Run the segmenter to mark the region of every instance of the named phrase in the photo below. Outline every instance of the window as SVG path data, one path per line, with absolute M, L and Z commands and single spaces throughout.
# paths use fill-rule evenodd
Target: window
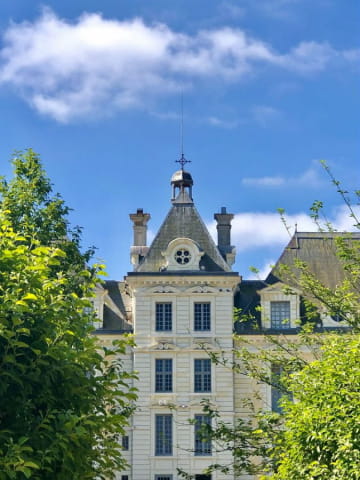
M 282 399 L 287 397 L 288 399 L 292 400 L 292 395 L 285 390 L 281 383 L 281 377 L 284 371 L 283 367 L 280 364 L 276 363 L 271 365 L 271 407 L 272 411 L 278 413 L 282 413 L 283 411 L 281 403 Z
M 122 475 L 121 478 L 121 480 L 129 480 L 129 476 L 127 475 Z
M 211 359 L 194 359 L 194 392 L 211 392 Z
M 211 327 L 210 314 L 210 303 L 206 302 L 206 303 L 202 302 L 194 303 L 194 331 L 210 331 Z
M 206 426 L 211 424 L 211 419 L 209 415 L 195 415 L 195 431 L 194 448 L 194 452 L 196 456 L 201 456 L 212 455 L 211 439 L 210 441 L 207 434 Z
M 122 436 L 122 449 L 125 450 L 129 450 L 129 436 L 125 435 L 127 436 Z
M 290 301 L 272 301 L 271 304 L 271 328 L 277 329 L 290 328 Z
M 156 415 L 155 418 L 155 456 L 167 456 L 172 455 L 172 414 L 166 414 L 164 415 Z
M 166 303 L 156 303 L 156 331 L 171 331 L 172 329 L 172 303 L 168 302 Z
M 207 474 L 201 474 L 199 475 L 195 475 L 195 480 L 211 480 L 211 475 Z
M 172 480 L 173 478 L 173 476 L 171 475 L 155 475 L 155 480 Z
M 172 392 L 172 359 L 156 359 L 155 372 L 155 392 Z
M 183 248 L 178 250 L 177 250 L 174 256 L 177 263 L 183 265 L 185 265 L 190 262 L 191 258 L 191 254 L 190 254 L 189 250 Z

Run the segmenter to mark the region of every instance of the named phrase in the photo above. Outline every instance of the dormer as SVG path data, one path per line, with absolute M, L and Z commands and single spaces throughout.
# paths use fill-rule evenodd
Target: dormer
M 286 330 L 292 328 L 297 328 L 300 316 L 300 291 L 294 288 L 291 288 L 281 282 L 278 282 L 263 289 L 258 292 L 261 299 L 261 324 L 263 329 L 282 330 Z
M 164 270 L 165 269 L 169 271 L 200 270 L 200 261 L 204 253 L 196 242 L 188 238 L 177 238 L 169 242 L 166 250 L 162 254 L 165 260 Z

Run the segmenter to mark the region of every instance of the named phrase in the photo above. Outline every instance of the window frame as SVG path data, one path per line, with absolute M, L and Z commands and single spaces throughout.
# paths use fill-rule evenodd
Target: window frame
M 211 359 L 207 358 L 196 358 L 193 363 L 194 373 L 194 393 L 211 393 L 212 389 L 212 374 Z
M 172 309 L 173 302 L 169 301 L 162 302 L 155 302 L 155 332 L 173 332 L 173 307 Z M 169 312 L 166 311 L 166 307 L 169 307 Z M 162 308 L 163 311 L 159 311 L 161 306 Z
M 289 300 L 278 300 L 274 301 L 270 301 L 270 328 L 276 330 L 287 329 L 291 327 L 291 304 Z M 283 308 L 286 304 L 286 312 Z M 274 307 L 280 307 L 278 310 Z
M 270 369 L 271 367 L 271 378 L 270 399 L 271 411 L 275 413 L 282 414 L 283 412 L 283 408 L 281 404 L 282 399 L 286 398 L 293 401 L 293 397 L 291 393 L 282 390 L 280 380 L 284 372 L 284 369 L 282 365 L 278 363 L 272 363 Z M 278 383 L 279 387 L 276 386 Z
M 207 440 L 201 439 L 200 431 L 203 425 L 211 425 L 211 416 L 204 414 L 194 414 L 194 456 L 212 456 L 212 444 L 211 439 Z
M 155 358 L 155 387 L 154 389 L 156 393 L 173 393 L 173 358 Z
M 193 330 L 196 332 L 211 332 L 211 301 L 195 301 L 193 304 Z M 204 307 L 208 307 L 208 310 L 209 311 L 205 311 L 207 308 Z
M 173 455 L 173 414 L 155 414 L 155 456 L 166 456 L 168 457 Z
M 123 435 L 122 438 L 122 450 L 125 451 L 129 451 L 130 447 L 130 442 L 129 435 Z

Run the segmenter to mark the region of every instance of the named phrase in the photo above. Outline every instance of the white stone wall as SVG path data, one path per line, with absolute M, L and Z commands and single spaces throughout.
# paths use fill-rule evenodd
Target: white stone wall
M 194 393 L 194 359 L 209 358 L 204 348 L 214 351 L 224 350 L 227 356 L 232 356 L 233 304 L 233 291 L 238 280 L 236 277 L 227 278 L 201 278 L 201 286 L 198 278 L 191 277 L 187 282 L 182 276 L 166 279 L 149 281 L 149 277 L 128 279 L 133 295 L 134 327 L 137 346 L 134 351 L 134 367 L 140 377 L 136 384 L 138 391 L 138 411 L 134 417 L 131 459 L 132 469 L 130 480 L 152 480 L 156 474 L 173 474 L 173 480 L 177 479 L 176 469 L 181 468 L 192 474 L 200 474 L 205 467 L 214 462 L 231 462 L 229 454 L 222 452 L 218 458 L 214 447 L 212 456 L 195 456 L 193 452 L 194 444 L 194 426 L 188 422 L 197 414 L 202 414 L 201 400 L 205 398 L 211 401 L 221 413 L 223 419 L 232 423 L 234 418 L 234 387 L 233 374 L 230 368 L 212 365 L 212 392 Z M 173 455 L 168 457 L 155 456 L 155 414 L 173 414 Z M 173 362 L 173 393 L 155 393 L 155 362 L 156 358 L 171 358 Z M 211 302 L 211 330 L 207 332 L 194 332 L 193 321 L 194 302 Z M 156 302 L 172 302 L 172 316 L 173 328 L 172 332 L 155 332 L 155 308 Z M 211 479 L 219 480 L 231 478 L 215 472 Z

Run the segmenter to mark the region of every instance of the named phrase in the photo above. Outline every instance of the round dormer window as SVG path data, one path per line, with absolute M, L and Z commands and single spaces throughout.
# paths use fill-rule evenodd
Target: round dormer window
M 200 270 L 200 260 L 204 252 L 200 248 L 192 239 L 180 237 L 169 242 L 166 251 L 162 252 L 166 262 L 164 268 L 168 271 Z
M 186 249 L 178 249 L 175 254 L 174 256 L 177 263 L 181 265 L 185 265 L 189 263 L 191 259 L 191 253 Z

